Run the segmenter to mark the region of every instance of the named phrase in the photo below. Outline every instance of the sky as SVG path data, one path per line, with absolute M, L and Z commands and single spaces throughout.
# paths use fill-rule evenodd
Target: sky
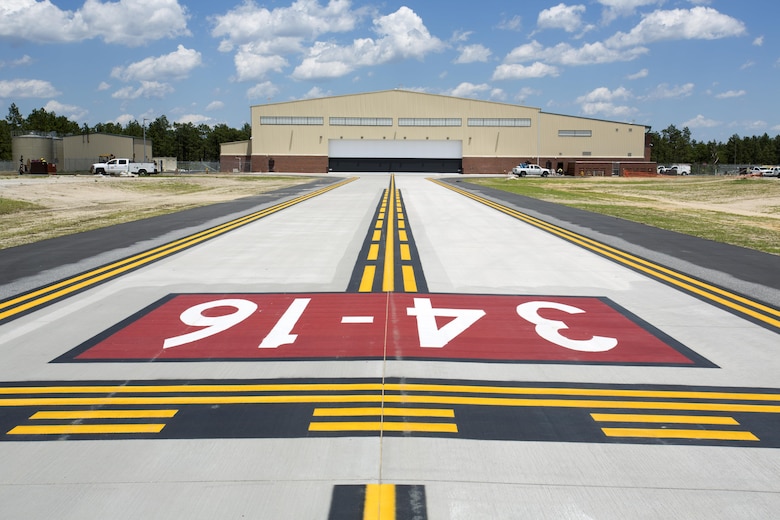
M 648 125 L 657 133 L 671 125 L 690 128 L 693 140 L 727 142 L 730 136 L 780 135 L 780 32 L 777 27 L 780 3 L 770 0 L 590 0 L 566 3 L 553 0 L 409 0 L 405 2 L 372 0 L 1 0 L 0 5 L 0 118 L 14 102 L 24 117 L 39 107 L 83 124 L 138 121 L 143 124 L 164 115 L 171 122 L 241 127 L 250 120 L 250 106 L 320 97 L 400 89 L 534 107 L 545 112 Z

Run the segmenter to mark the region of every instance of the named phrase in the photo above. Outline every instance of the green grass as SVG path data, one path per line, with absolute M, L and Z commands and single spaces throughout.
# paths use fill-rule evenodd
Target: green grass
M 40 209 L 44 209 L 44 207 L 33 203 L 11 199 L 4 198 L 0 198 L 0 215 L 7 215 Z
M 780 183 L 773 179 L 747 179 L 716 177 L 692 178 L 648 179 L 644 180 L 619 178 L 603 179 L 521 179 L 513 180 L 501 178 L 469 179 L 472 183 L 585 210 L 645 224 L 698 237 L 780 255 L 780 220 L 773 216 L 778 214 L 778 206 L 771 206 L 761 209 L 767 217 L 742 215 L 725 211 L 693 208 L 685 205 L 696 202 L 715 206 L 729 202 L 776 196 L 780 202 Z

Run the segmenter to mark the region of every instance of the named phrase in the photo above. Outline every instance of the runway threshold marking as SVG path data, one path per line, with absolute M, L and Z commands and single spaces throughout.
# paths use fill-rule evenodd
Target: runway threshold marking
M 411 229 L 406 218 L 406 214 L 401 191 L 395 187 L 395 176 L 391 174 L 389 187 L 384 190 L 354 269 L 347 291 L 364 293 L 377 292 L 404 292 L 408 293 L 427 292 L 427 287 Z
M 780 448 L 780 390 L 733 389 L 635 388 L 619 387 L 473 384 L 385 381 L 338 382 L 236 383 L 107 384 L 50 386 L 7 384 L 0 385 L 0 429 L 6 433 L 0 440 L 58 439 L 63 435 L 86 438 L 152 434 L 170 438 L 255 437 L 289 437 L 376 434 L 440 436 L 477 439 L 578 441 L 595 442 L 661 441 L 739 443 L 744 446 Z M 205 432 L 190 431 L 192 424 L 206 424 Z M 256 423 L 246 421 L 247 414 L 257 418 Z
M 6 322 L 23 314 L 65 298 L 94 286 L 105 282 L 201 243 L 330 191 L 356 180 L 358 178 L 349 178 L 336 183 L 264 209 L 241 217 L 172 242 L 57 282 L 50 285 L 32 290 L 12 297 L 0 302 L 0 323 Z
M 780 332 L 780 310 L 687 275 L 602 243 L 496 202 L 469 191 L 435 179 L 428 179 L 434 183 L 552 234 L 648 276 L 684 291 L 706 301 L 713 303 L 739 316 L 746 318 L 771 330 Z

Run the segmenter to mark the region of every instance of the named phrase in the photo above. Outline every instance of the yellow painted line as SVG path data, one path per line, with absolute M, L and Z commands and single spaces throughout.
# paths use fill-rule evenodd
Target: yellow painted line
M 380 229 L 383 228 L 384 224 L 384 220 L 380 219 L 379 218 L 376 222 L 375 227 L 376 229 Z
M 377 218 L 380 220 L 386 219 L 385 218 L 385 212 L 383 211 L 379 213 Z
M 385 254 L 383 272 L 382 292 L 393 292 L 395 288 L 394 271 L 394 223 L 395 219 L 393 210 L 395 193 L 394 184 L 394 178 L 391 174 L 390 200 L 388 207 L 388 211 L 387 226 L 385 236 Z
M 653 415 L 631 414 L 612 414 L 592 413 L 591 416 L 595 421 L 602 422 L 631 422 L 654 423 L 698 424 L 727 425 L 740 425 L 737 421 L 731 417 L 720 416 L 682 415 Z
M 379 250 L 379 244 L 370 244 L 369 249 L 368 255 L 367 256 L 367 260 L 374 261 L 378 260 Z
M 530 224 L 611 259 L 621 264 L 629 266 L 650 276 L 661 280 L 768 324 L 780 328 L 780 318 L 780 311 L 726 290 L 688 276 L 594 240 L 499 204 L 469 192 L 434 179 L 429 179 L 434 183 Z
M 417 287 L 415 275 L 413 266 L 409 265 L 402 265 L 401 267 L 404 287 L 404 291 L 408 293 L 412 293 L 417 292 Z
M 757 437 L 750 432 L 742 431 L 706 430 L 668 429 L 617 428 L 602 428 L 603 433 L 610 437 L 654 438 L 681 439 L 733 440 L 760 441 Z
M 340 182 L 251 214 L 197 233 L 107 265 L 18 296 L 0 303 L 0 321 L 8 318 L 117 276 L 205 241 L 322 194 L 354 181 L 355 177 Z
M 105 419 L 109 418 L 114 419 L 147 418 L 170 418 L 175 416 L 178 410 L 162 409 L 154 410 L 85 410 L 63 411 L 38 411 L 29 418 L 34 420 L 38 419 L 42 420 L 51 419 Z
M 399 230 L 399 240 L 403 242 L 408 242 L 408 239 L 407 232 L 403 230 Z
M 531 387 L 429 384 L 419 383 L 377 383 L 307 383 L 285 384 L 215 384 L 171 385 L 100 385 L 34 386 L 0 386 L 0 395 L 61 394 L 130 394 L 167 393 L 184 394 L 188 393 L 293 392 L 417 392 L 436 393 L 526 395 L 639 398 L 658 399 L 686 399 L 748 401 L 775 401 L 780 403 L 780 393 L 730 392 L 714 391 L 644 390 L 601 388 Z M 0 405 L 5 401 L 0 397 Z
M 356 422 L 311 422 L 309 426 L 309 431 L 328 431 L 332 432 L 341 431 L 378 431 L 401 432 L 425 432 L 448 433 L 458 433 L 457 424 L 447 423 L 400 422 L 378 421 L 358 421 Z
M 396 513 L 395 509 L 396 499 L 395 485 L 389 484 L 368 484 L 366 487 L 366 492 L 363 511 L 363 520 L 396 520 Z
M 372 241 L 374 241 L 375 242 L 380 240 L 381 238 L 381 230 L 375 230 L 373 233 L 372 237 Z
M 313 416 L 324 417 L 370 416 L 377 416 L 414 417 L 427 417 L 454 418 L 455 414 L 453 409 L 434 408 L 410 408 L 382 407 L 350 407 L 346 408 L 315 408 Z
M 731 403 L 661 401 L 636 401 L 573 399 L 537 399 L 474 397 L 439 395 L 401 395 L 376 393 L 348 395 L 338 394 L 250 395 L 170 396 L 132 397 L 68 397 L 12 398 L 0 400 L 0 407 L 85 406 L 124 406 L 128 405 L 149 406 L 256 404 L 299 403 L 315 404 L 320 403 L 378 403 L 382 402 L 407 405 L 426 405 L 449 406 L 458 405 L 481 406 L 574 408 L 637 410 L 664 410 L 739 413 L 780 413 L 780 406 Z
M 400 244 L 400 256 L 402 261 L 410 261 L 411 259 L 411 252 L 409 244 Z
M 404 229 L 406 228 L 405 221 L 399 218 L 399 219 L 397 222 L 398 229 Z
M 88 425 L 82 424 L 64 425 L 18 426 L 6 433 L 9 435 L 55 435 L 78 434 L 117 434 L 140 433 L 159 433 L 165 426 L 165 424 L 92 424 Z
M 358 291 L 361 292 L 371 292 L 373 287 L 376 269 L 376 265 L 365 265 Z

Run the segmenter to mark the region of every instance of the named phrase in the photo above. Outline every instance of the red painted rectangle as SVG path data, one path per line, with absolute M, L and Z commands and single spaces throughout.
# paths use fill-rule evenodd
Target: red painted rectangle
M 684 347 L 643 325 L 641 321 L 602 298 L 586 297 L 494 296 L 446 294 L 364 293 L 315 293 L 311 294 L 175 294 L 63 356 L 69 360 L 347 359 L 354 358 L 426 359 L 637 364 L 662 364 L 697 365 Z

